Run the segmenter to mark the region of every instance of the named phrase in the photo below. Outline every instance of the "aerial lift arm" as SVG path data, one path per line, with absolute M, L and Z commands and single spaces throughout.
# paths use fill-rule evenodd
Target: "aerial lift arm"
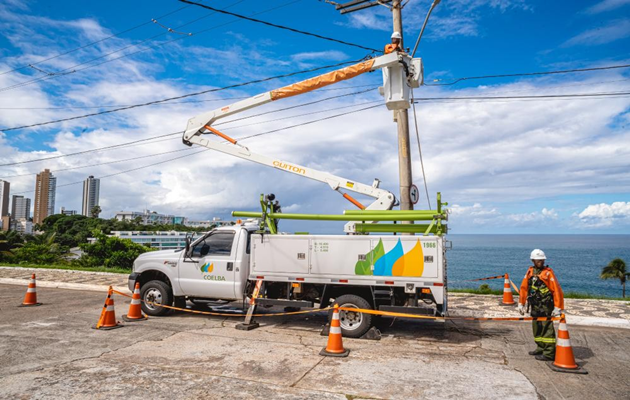
M 404 53 L 391 53 L 274 90 L 269 91 L 212 111 L 191 118 L 183 137 L 183 142 L 188 145 L 196 144 L 211 149 L 328 184 L 330 188 L 340 193 L 348 200 L 361 209 L 378 210 L 390 210 L 395 202 L 395 197 L 391 192 L 378 188 L 380 180 L 375 180 L 371 186 L 346 179 L 335 175 L 274 158 L 254 153 L 234 139 L 212 127 L 213 123 L 220 119 L 281 99 L 303 94 L 340 81 L 350 79 L 367 72 L 383 68 L 384 86 L 383 93 L 387 107 L 391 110 L 409 108 L 409 87 L 417 87 L 421 83 L 422 75 L 421 59 L 413 59 Z M 376 200 L 366 207 L 341 190 L 357 193 L 371 197 Z M 209 134 L 225 139 L 225 143 L 208 139 L 203 136 Z

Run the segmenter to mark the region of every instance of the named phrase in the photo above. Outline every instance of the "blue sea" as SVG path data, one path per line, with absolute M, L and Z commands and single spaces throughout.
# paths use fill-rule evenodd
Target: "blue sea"
M 501 275 L 507 272 L 514 283 L 519 287 L 528 266 L 532 264 L 529 258 L 530 252 L 535 248 L 540 248 L 546 253 L 548 265 L 553 269 L 564 292 L 568 291 L 615 297 L 621 297 L 621 285 L 618 279 L 612 280 L 603 280 L 599 277 L 603 267 L 614 258 L 624 258 L 630 270 L 630 235 L 460 235 L 455 234 L 446 236 L 452 243 L 453 248 L 447 251 L 449 288 L 476 288 L 483 283 L 488 283 L 493 289 L 502 289 L 503 280 L 493 280 L 478 282 L 469 282 L 465 280 Z M 627 292 L 630 292 L 630 282 L 627 282 Z

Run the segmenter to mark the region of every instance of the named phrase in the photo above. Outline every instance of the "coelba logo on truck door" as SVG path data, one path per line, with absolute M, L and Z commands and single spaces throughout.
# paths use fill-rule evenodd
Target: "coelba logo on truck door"
M 214 265 L 210 263 L 205 263 L 200 269 L 202 273 L 205 273 L 203 277 L 204 280 L 224 281 L 226 280 L 224 276 L 212 275 L 205 275 L 212 273 L 214 269 Z

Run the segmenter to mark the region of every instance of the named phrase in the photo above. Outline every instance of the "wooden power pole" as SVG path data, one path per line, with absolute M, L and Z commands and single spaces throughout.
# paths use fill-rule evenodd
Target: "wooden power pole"
M 408 109 L 392 111 L 394 119 L 397 123 L 397 129 L 399 164 L 400 195 L 399 198 L 401 210 L 413 210 L 413 205 L 410 196 L 410 189 L 412 185 L 412 166 L 410 154 L 409 124 L 408 115 Z M 391 8 L 393 19 L 393 32 L 399 32 L 401 35 L 401 41 L 400 45 L 403 49 L 403 39 L 402 12 L 401 0 L 389 0 L 385 1 L 367 0 L 353 0 L 346 3 L 336 5 L 336 9 L 340 10 L 341 14 L 349 13 L 377 6 L 387 5 Z M 409 220 L 402 223 L 414 223 Z

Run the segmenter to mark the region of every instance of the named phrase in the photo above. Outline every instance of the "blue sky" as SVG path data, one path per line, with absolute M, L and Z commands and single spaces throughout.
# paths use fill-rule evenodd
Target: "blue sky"
M 0 92 L 0 129 L 99 111 L 98 106 L 139 103 L 305 69 L 363 58 L 371 52 L 220 15 L 175 1 L 97 2 L 4 1 L 0 11 L 0 73 L 31 64 L 149 21 L 141 27 L 49 61 L 0 75 L 0 89 L 38 78 L 43 80 Z M 430 194 L 440 191 L 452 206 L 451 227 L 453 233 L 630 233 L 630 165 L 629 96 L 583 100 L 425 102 L 417 110 Z M 419 51 L 424 63 L 426 83 L 443 83 L 459 77 L 630 64 L 630 0 L 556 2 L 505 0 L 443 0 L 433 13 Z M 259 193 L 275 192 L 288 211 L 334 213 L 350 207 L 326 186 L 219 154 L 205 153 L 104 179 L 101 184 L 102 216 L 109 217 L 119 210 L 149 209 L 197 218 L 227 217 L 232 209 L 253 209 Z M 247 142 L 251 149 L 367 183 L 377 176 L 386 188 L 397 194 L 396 130 L 385 107 L 267 135 Z M 12 162 L 79 151 L 182 130 L 191 116 L 231 103 L 230 97 L 250 96 L 312 75 L 308 74 L 192 98 L 203 102 L 160 105 L 41 127 L 0 133 L 0 159 Z M 332 5 L 317 0 L 285 1 L 207 1 L 203 3 L 277 23 L 379 49 L 388 42 L 391 31 L 391 12 L 382 6 L 349 15 L 340 15 Z M 501 96 L 610 92 L 630 90 L 630 68 L 589 73 L 465 81 L 453 86 L 425 86 L 415 91 L 416 97 Z M 80 181 L 89 175 L 104 176 L 186 154 L 153 155 L 185 148 L 178 139 L 82 156 L 0 168 L 0 177 L 12 182 L 11 192 L 32 196 L 35 173 L 47 167 L 54 171 L 105 162 L 133 160 L 55 173 L 59 185 Z M 238 124 L 228 133 L 237 137 L 285 127 L 347 110 L 356 110 L 381 99 L 375 90 L 250 120 L 256 124 Z M 371 73 L 341 84 L 333 91 L 319 91 L 256 111 L 266 111 L 365 89 L 352 86 L 381 84 L 380 73 Z M 412 46 L 431 1 L 411 0 L 403 11 L 406 46 Z M 81 184 L 58 188 L 56 208 L 80 209 Z M 411 132 L 415 182 L 422 187 L 415 137 Z M 191 36 L 170 33 L 150 20 L 175 11 L 157 22 L 184 33 L 211 30 Z M 45 76 L 65 69 L 76 72 L 61 76 Z M 330 228 L 314 225 L 305 230 L 325 231 Z M 302 226 L 287 225 L 287 229 L 304 230 Z M 153 48 L 115 60 L 149 46 Z

